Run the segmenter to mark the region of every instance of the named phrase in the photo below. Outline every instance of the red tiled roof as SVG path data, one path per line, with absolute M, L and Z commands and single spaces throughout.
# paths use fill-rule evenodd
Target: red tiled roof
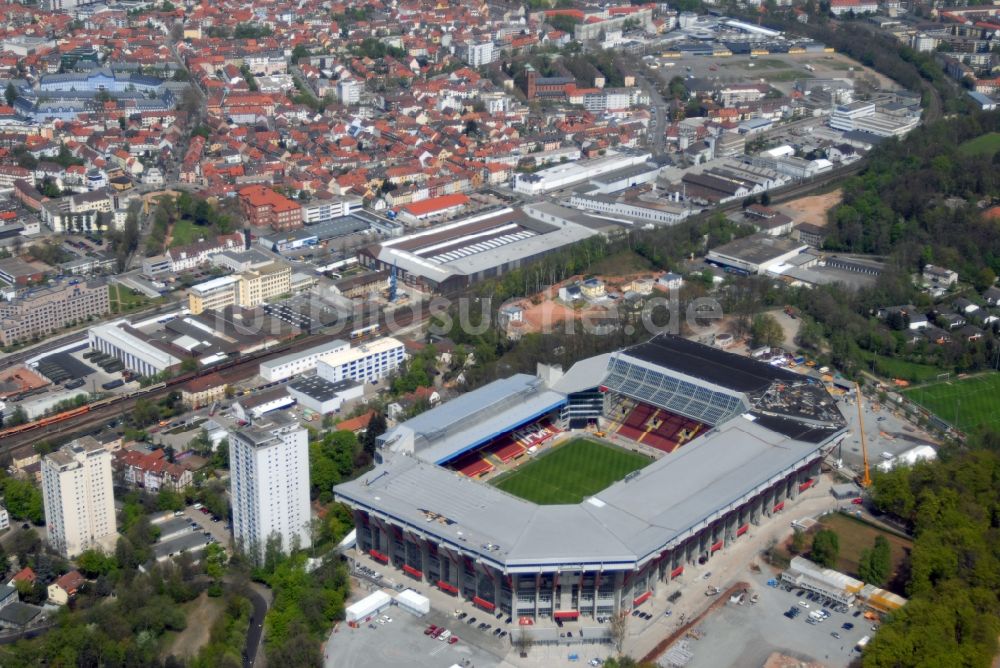
M 468 204 L 469 198 L 462 194 L 451 194 L 427 199 L 414 203 L 405 205 L 401 208 L 413 215 L 423 215 L 451 208 Z

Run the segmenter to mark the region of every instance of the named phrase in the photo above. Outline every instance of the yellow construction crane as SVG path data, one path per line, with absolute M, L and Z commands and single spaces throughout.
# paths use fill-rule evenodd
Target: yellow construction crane
M 862 402 L 863 398 L 859 383 L 855 382 L 856 392 L 856 401 L 858 413 L 860 439 L 862 451 L 864 468 L 863 476 L 860 483 L 863 488 L 869 488 L 872 482 L 870 475 L 869 460 L 864 429 L 863 412 Z

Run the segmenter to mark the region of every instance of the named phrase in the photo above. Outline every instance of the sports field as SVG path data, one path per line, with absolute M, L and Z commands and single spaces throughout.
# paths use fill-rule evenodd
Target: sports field
M 491 483 L 509 493 L 542 505 L 561 504 L 575 504 L 607 487 L 631 472 L 642 468 L 653 461 L 648 457 L 596 441 L 580 438 L 558 446 L 505 475 L 495 478 Z
M 988 158 L 992 156 L 1000 150 L 1000 133 L 992 132 L 980 136 L 966 141 L 959 145 L 958 149 L 961 154 L 968 156 L 982 156 Z
M 927 409 L 949 424 L 963 432 L 970 433 L 978 427 L 986 425 L 1000 426 L 1000 373 L 993 372 L 962 379 L 952 379 L 903 391 L 906 397 Z

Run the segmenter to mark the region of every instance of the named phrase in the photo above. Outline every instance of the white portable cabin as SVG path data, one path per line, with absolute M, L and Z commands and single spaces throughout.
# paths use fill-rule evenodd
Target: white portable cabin
M 391 604 L 392 599 L 388 594 L 383 591 L 379 590 L 360 600 L 345 609 L 345 615 L 346 621 L 351 622 L 359 622 L 364 621 L 376 614 Z
M 396 599 L 397 605 L 401 608 L 409 612 L 418 616 L 422 616 L 430 612 L 430 607 L 429 599 L 413 590 L 408 589 L 397 594 Z

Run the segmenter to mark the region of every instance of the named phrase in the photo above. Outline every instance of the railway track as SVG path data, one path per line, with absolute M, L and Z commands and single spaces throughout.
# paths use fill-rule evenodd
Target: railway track
M 260 363 L 280 356 L 301 351 L 343 337 L 343 330 L 338 328 L 336 333 L 319 332 L 302 338 L 288 345 L 283 345 L 264 352 L 236 360 L 224 368 L 210 367 L 195 374 L 186 374 L 163 383 L 107 403 L 97 402 L 85 413 L 68 415 L 61 420 L 58 416 L 29 423 L 20 431 L 13 433 L 0 432 L 0 462 L 8 463 L 10 452 L 25 445 L 45 440 L 61 443 L 89 433 L 115 419 L 129 415 L 139 400 L 158 401 L 192 378 L 218 371 L 229 383 L 251 378 L 257 374 Z M 380 328 L 353 339 L 351 343 L 360 343 L 390 331 L 385 331 L 388 323 L 395 329 L 425 322 L 431 314 L 425 309 L 421 309 L 419 321 L 414 315 L 412 310 L 394 314 L 388 320 L 383 314 L 376 320 L 361 324 L 359 329 L 369 330 L 374 323 Z

